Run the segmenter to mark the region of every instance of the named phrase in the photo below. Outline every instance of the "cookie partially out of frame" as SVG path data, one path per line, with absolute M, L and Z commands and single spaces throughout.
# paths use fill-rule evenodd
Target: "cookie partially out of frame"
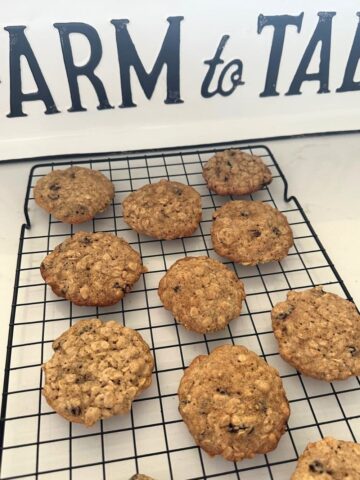
M 159 239 L 164 239 L 168 240 L 173 239 L 180 238 L 191 235 L 197 228 L 201 219 L 202 213 L 200 194 L 193 188 L 179 182 L 162 180 L 156 183 L 146 185 L 126 197 L 122 203 L 123 208 L 124 220 L 131 228 L 140 233 Z
M 215 192 L 220 195 L 243 195 L 255 192 L 267 185 L 272 181 L 272 175 L 268 167 L 265 165 L 260 157 L 244 152 L 238 149 L 231 149 L 217 153 L 209 159 L 203 169 L 203 176 L 210 190 Z
M 257 201 L 243 201 L 239 200 L 228 202 L 214 212 L 211 233 L 214 250 L 220 255 L 228 258 L 235 262 L 245 265 L 252 265 L 279 260 L 287 256 L 289 250 L 293 243 L 293 237 L 291 229 L 285 216 L 280 212 L 268 204 Z
M 254 353 L 242 346 L 222 345 L 209 354 L 196 357 L 185 371 L 180 383 L 178 392 L 180 404 L 179 409 L 181 415 L 196 443 L 210 455 L 222 455 L 226 460 L 235 461 L 253 457 L 256 453 L 265 453 L 275 449 L 285 428 L 290 412 L 282 382 L 277 371 Z
M 190 330 L 201 333 L 223 330 L 229 322 L 240 315 L 242 305 L 245 295 L 243 282 L 237 278 L 234 272 L 220 262 L 205 256 L 199 257 L 188 257 L 180 259 L 174 263 L 159 283 L 158 293 L 165 308 L 171 311 L 177 321 Z
M 133 475 L 130 479 L 131 480 L 154 480 L 153 478 L 143 474 L 137 474 Z
M 146 270 L 142 264 L 140 256 L 125 240 L 112 234 L 100 232 L 96 233 L 78 232 L 56 247 L 42 262 L 40 268 L 41 274 L 46 283 L 50 286 L 55 294 L 68 300 L 78 305 L 99 306 L 113 305 L 122 299 L 126 293 L 130 291 L 132 286 Z
M 328 437 L 314 443 L 309 443 L 303 453 L 300 457 L 295 471 L 291 477 L 292 480 L 360 480 L 360 445 L 354 442 L 338 440 L 330 437 Z
M 55 170 L 38 180 L 34 189 L 34 196 L 36 203 L 50 213 L 57 219 L 63 222 L 73 224 L 82 223 L 93 218 L 96 214 L 105 210 L 114 197 L 114 187 L 111 181 L 99 171 L 80 167 L 71 167 L 63 170 Z
M 53 348 L 55 352 L 50 360 L 43 365 L 45 376 L 45 383 L 43 389 L 43 393 L 48 403 L 56 412 L 69 421 L 91 426 L 98 420 L 129 412 L 134 399 L 139 393 L 150 385 L 153 366 L 153 360 L 148 346 L 139 333 L 123 326 L 114 321 L 103 322 L 98 319 L 86 319 L 76 323 L 53 342 Z
M 328 381 L 345 379 L 353 375 L 360 375 L 360 317 L 354 304 L 332 293 L 325 292 L 320 286 L 302 291 L 292 291 L 288 293 L 286 301 L 278 303 L 272 310 L 271 316 L 275 336 L 279 344 L 279 352 L 283 359 L 288 362 L 301 372 L 312 377 Z

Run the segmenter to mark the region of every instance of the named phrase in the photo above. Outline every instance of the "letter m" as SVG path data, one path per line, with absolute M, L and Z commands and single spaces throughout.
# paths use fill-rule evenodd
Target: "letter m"
M 169 26 L 156 61 L 150 73 L 146 71 L 140 59 L 134 44 L 127 29 L 128 19 L 110 20 L 115 27 L 122 95 L 122 103 L 119 107 L 133 107 L 137 105 L 133 103 L 130 76 L 130 67 L 133 67 L 139 80 L 141 86 L 147 98 L 151 98 L 155 89 L 158 78 L 165 63 L 167 67 L 167 95 L 165 101 L 166 104 L 182 103 L 180 92 L 179 68 L 180 64 L 180 23 L 183 17 L 181 16 L 167 18 Z

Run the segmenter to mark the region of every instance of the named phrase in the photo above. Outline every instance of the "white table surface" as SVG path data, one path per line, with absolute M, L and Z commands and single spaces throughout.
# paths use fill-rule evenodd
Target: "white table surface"
M 360 267 L 359 241 L 360 233 L 360 135 L 350 134 L 283 140 L 264 143 L 270 148 L 287 178 L 289 185 L 289 193 L 297 196 L 320 239 L 358 306 L 360 306 L 360 291 L 359 287 Z M 3 375 L 7 340 L 20 228 L 24 220 L 23 206 L 27 181 L 32 162 L 0 164 L 0 226 L 0 288 L 1 308 L 0 331 L 0 388 L 2 391 Z

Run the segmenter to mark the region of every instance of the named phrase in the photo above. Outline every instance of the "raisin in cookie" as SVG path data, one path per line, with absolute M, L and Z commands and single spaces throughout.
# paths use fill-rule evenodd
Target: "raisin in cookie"
M 55 294 L 71 301 L 77 305 L 98 306 L 113 305 L 123 298 L 125 294 L 130 291 L 132 286 L 146 270 L 142 265 L 140 256 L 125 240 L 110 233 L 98 233 L 78 232 L 55 248 L 42 262 L 40 268 L 41 274 L 46 283 L 51 287 Z
M 43 365 L 45 376 L 45 384 L 43 388 L 43 393 L 49 405 L 58 413 L 66 419 L 72 422 L 81 423 L 90 426 L 100 419 L 105 419 L 118 414 L 124 414 L 130 411 L 132 402 L 139 393 L 150 385 L 153 366 L 153 360 L 148 346 L 139 333 L 123 326 L 114 321 L 103 322 L 98 319 L 86 319 L 78 322 L 53 342 L 53 348 L 55 352 L 50 360 Z
M 279 344 L 279 352 L 283 359 L 288 362 L 301 372 L 312 377 L 328 381 L 344 379 L 354 375 L 360 375 L 360 317 L 354 304 L 332 293 L 325 292 L 320 286 L 310 289 L 298 292 L 293 291 L 288 293 L 286 301 L 277 304 L 272 310 L 272 322 L 275 336 Z
M 227 460 L 236 461 L 252 457 L 258 453 L 265 453 L 275 449 L 284 430 L 290 412 L 282 382 L 277 371 L 254 353 L 242 346 L 223 345 L 215 349 L 207 356 L 203 355 L 196 357 L 185 371 L 180 383 L 178 393 L 180 402 L 179 411 L 197 445 L 204 449 L 210 456 L 221 455 Z
M 272 181 L 272 176 L 269 168 L 265 165 L 260 157 L 244 152 L 238 149 L 231 149 L 217 153 L 209 159 L 203 169 L 203 176 L 210 190 L 215 192 L 220 195 L 245 195 L 259 190 Z
M 360 445 L 349 441 L 338 440 L 328 437 L 314 443 L 309 443 L 304 452 L 300 457 L 295 471 L 291 477 L 291 480 L 360 480 Z
M 123 208 L 124 220 L 131 228 L 140 233 L 159 239 L 164 239 L 168 240 L 188 236 L 192 234 L 198 226 L 202 216 L 201 201 L 199 193 L 193 188 L 178 182 L 162 180 L 160 182 L 146 185 L 126 197 L 122 203 Z
M 214 249 L 219 255 L 226 257 L 235 262 L 245 265 L 252 265 L 279 260 L 285 257 L 293 243 L 293 237 L 291 229 L 285 216 L 279 211 L 267 204 L 257 201 L 238 201 L 226 202 L 222 207 L 214 212 L 211 236 Z
M 240 315 L 242 303 L 245 297 L 243 282 L 237 278 L 234 272 L 219 262 L 208 257 L 186 257 L 175 262 L 160 281 L 158 293 L 165 308 L 171 311 L 177 321 L 190 330 L 201 333 L 223 330 L 229 322 Z
M 71 167 L 64 170 L 55 170 L 38 180 L 34 189 L 34 196 L 36 203 L 50 213 L 57 219 L 63 222 L 73 224 L 82 223 L 93 218 L 98 213 L 104 211 L 114 197 L 114 187 L 110 180 L 104 175 L 98 171 L 80 167 Z

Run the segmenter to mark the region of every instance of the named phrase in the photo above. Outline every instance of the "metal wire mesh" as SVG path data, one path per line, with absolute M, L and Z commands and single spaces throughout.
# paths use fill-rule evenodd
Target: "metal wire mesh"
M 296 198 L 287 196 L 287 183 L 271 152 L 264 146 L 240 147 L 261 156 L 273 173 L 273 182 L 262 190 L 246 198 L 266 202 L 284 212 L 293 229 L 295 244 L 284 261 L 249 267 L 237 265 L 217 256 L 213 250 L 210 235 L 212 211 L 230 199 L 209 193 L 201 175 L 202 165 L 215 151 L 224 149 L 224 145 L 196 150 L 189 149 L 69 162 L 63 165 L 80 163 L 103 172 L 115 183 L 116 195 L 113 204 L 91 222 L 78 226 L 65 225 L 48 216 L 33 203 L 33 187 L 37 179 L 61 164 L 40 164 L 31 170 L 25 204 L 26 223 L 21 230 L 12 312 L 10 325 L 1 416 L 2 479 L 24 478 L 69 479 L 126 479 L 138 471 L 150 475 L 159 480 L 216 478 L 250 480 L 288 479 L 306 444 L 327 435 L 349 440 L 360 441 L 360 383 L 358 377 L 330 384 L 302 376 L 280 358 L 271 328 L 270 311 L 275 303 L 284 299 L 289 289 L 299 289 L 321 284 L 328 290 L 352 299 L 320 242 Z M 196 447 L 178 413 L 177 388 L 184 369 L 196 355 L 207 353 L 222 343 L 242 344 L 254 351 L 279 370 L 290 402 L 291 412 L 287 430 L 274 452 L 236 463 L 210 457 Z M 137 398 L 129 415 L 115 417 L 89 428 L 68 423 L 50 409 L 41 395 L 42 375 L 40 365 L 52 355 L 51 342 L 76 320 L 96 316 L 104 320 L 113 319 L 139 331 L 151 347 L 155 360 L 152 386 Z M 71 234 L 79 230 L 112 232 L 124 238 L 138 249 L 148 270 L 131 291 L 118 305 L 104 308 L 78 307 L 54 295 L 41 279 L 39 265 L 44 256 Z M 232 321 L 225 331 L 203 335 L 189 332 L 174 322 L 171 314 L 163 309 L 157 294 L 158 282 L 172 263 L 185 255 L 208 255 L 225 263 L 244 281 L 247 297 L 240 318 Z M 172 179 L 194 186 L 202 196 L 203 220 L 192 237 L 169 241 L 154 240 L 130 230 L 122 220 L 121 201 L 131 191 L 162 178 Z

